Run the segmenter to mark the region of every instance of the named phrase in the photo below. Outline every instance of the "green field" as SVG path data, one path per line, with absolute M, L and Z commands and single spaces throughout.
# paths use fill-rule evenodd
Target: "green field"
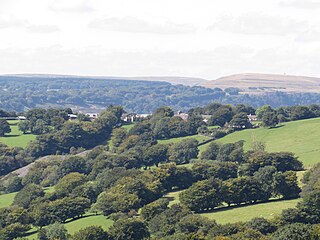
M 275 200 L 265 203 L 259 203 L 251 205 L 236 206 L 229 208 L 223 208 L 217 209 L 212 212 L 208 213 L 203 213 L 200 215 L 207 217 L 207 218 L 216 220 L 220 224 L 232 223 L 241 221 L 245 222 L 250 220 L 256 217 L 263 217 L 267 219 L 270 219 L 281 214 L 282 210 L 290 208 L 294 208 L 301 199 L 295 199 L 291 200 Z M 174 192 L 170 192 L 163 197 L 170 199 L 169 206 L 179 203 L 179 193 L 182 191 L 176 191 Z M 301 174 L 298 175 L 301 176 Z
M 73 234 L 81 229 L 85 228 L 92 225 L 101 226 L 104 230 L 108 230 L 109 228 L 113 223 L 113 221 L 109 219 L 102 215 L 89 215 L 85 216 L 76 220 L 70 221 L 64 224 L 64 225 L 68 231 L 69 234 Z M 37 239 L 37 234 L 36 232 L 31 235 L 30 234 L 27 238 L 31 240 L 31 239 Z M 36 229 L 32 230 L 35 231 L 36 231 Z
M 178 204 L 180 203 L 179 198 L 179 194 L 183 191 L 176 191 L 174 192 L 170 192 L 166 194 L 163 198 L 166 198 L 170 200 L 169 205 L 170 206 L 172 206 L 174 204 Z
M 135 125 L 133 122 L 132 124 L 122 125 L 121 129 L 122 128 L 123 128 L 128 131 Z
M 17 125 L 19 121 L 17 120 L 10 120 L 7 122 L 9 122 L 11 129 L 11 133 L 5 135 L 5 137 L 0 137 L 0 142 L 1 142 L 11 147 L 26 147 L 28 143 L 36 138 L 36 136 L 32 134 L 24 134 L 18 130 L 18 126 Z
M 216 220 L 220 224 L 232 223 L 241 221 L 243 222 L 248 221 L 256 217 L 263 217 L 267 219 L 270 219 L 281 214 L 282 210 L 290 208 L 294 208 L 300 199 L 293 199 L 295 200 L 290 200 L 274 201 L 266 203 L 260 203 L 252 205 L 246 205 L 229 209 L 217 210 L 213 212 L 209 213 L 204 213 L 200 215 L 207 217 L 207 218 Z
M 266 149 L 268 152 L 287 151 L 294 152 L 304 164 L 306 167 L 310 167 L 320 161 L 320 118 L 313 118 L 315 119 L 310 119 L 290 122 L 286 123 L 281 127 L 269 129 L 265 128 L 251 129 L 235 132 L 224 137 L 218 140 L 219 142 L 226 143 L 235 142 L 240 140 L 244 140 L 244 149 L 248 150 L 251 148 L 253 140 L 266 142 Z M 199 147 L 200 151 L 203 151 L 207 146 L 207 144 Z
M 9 207 L 13 202 L 14 198 L 17 193 L 18 192 L 12 192 L 14 193 L 2 194 L 0 196 L 0 208 L 7 207 Z M 45 189 L 44 187 L 44 192 L 47 193 L 52 193 L 54 191 L 54 187 L 46 187 Z
M 16 192 L 13 193 L 5 194 L 0 195 L 0 208 L 9 207 L 12 203 L 16 194 L 18 193 Z

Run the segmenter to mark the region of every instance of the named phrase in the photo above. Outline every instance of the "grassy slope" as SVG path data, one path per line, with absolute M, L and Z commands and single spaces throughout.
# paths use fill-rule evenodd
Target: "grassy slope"
M 18 120 L 11 120 L 7 122 L 9 122 L 11 129 L 11 133 L 8 134 L 4 137 L 0 137 L 0 142 L 1 142 L 11 147 L 26 147 L 28 143 L 36 138 L 36 136 L 32 134 L 24 134 L 18 130 L 18 125 L 17 127 Z
M 292 200 L 285 200 L 273 201 L 266 203 L 262 203 L 250 205 L 245 205 L 238 207 L 220 209 L 209 213 L 203 213 L 200 215 L 207 217 L 207 218 L 216 220 L 220 224 L 232 223 L 242 221 L 248 221 L 256 217 L 262 217 L 270 219 L 281 214 L 282 210 L 290 208 L 294 208 L 300 199 L 294 199 Z M 179 203 L 179 193 L 182 191 L 178 191 L 174 192 L 170 192 L 163 197 L 170 199 L 169 206 Z
M 12 204 L 16 194 L 18 193 L 16 192 L 12 192 L 14 193 L 2 194 L 0 196 L 0 208 L 7 207 L 8 207 Z M 54 191 L 54 187 L 46 187 L 45 189 L 44 187 L 44 192 L 47 193 L 52 193 Z
M 295 207 L 299 200 L 300 199 L 291 200 L 275 201 L 266 203 L 262 203 L 251 205 L 242 206 L 228 209 L 217 211 L 210 213 L 204 213 L 200 215 L 216 220 L 216 221 L 221 224 L 238 222 L 239 221 L 244 221 L 242 222 L 248 221 L 255 217 L 263 217 L 267 219 L 270 219 L 276 216 L 281 214 L 282 210 Z
M 320 161 L 320 118 L 311 119 L 289 122 L 280 127 L 272 129 L 261 128 L 257 129 L 252 129 L 240 131 L 230 134 L 219 140 L 219 142 L 225 143 L 234 142 L 241 140 L 245 140 L 244 149 L 248 150 L 251 148 L 253 139 L 258 141 L 262 141 L 266 143 L 266 150 L 270 152 L 283 151 L 290 151 L 295 153 L 307 168 Z M 207 144 L 200 147 L 200 151 L 206 149 Z
M 68 222 L 64 224 L 65 228 L 67 229 L 69 234 L 73 234 L 81 229 L 94 225 L 97 226 L 101 226 L 104 230 L 108 230 L 109 228 L 113 223 L 113 221 L 109 219 L 102 215 L 88 215 L 84 217 L 79 219 Z M 37 240 L 37 232 L 33 231 L 37 231 L 36 227 L 32 230 L 33 232 L 33 233 L 26 238 L 32 240 Z
M 122 128 L 123 128 L 128 131 L 136 124 L 132 123 L 134 124 L 123 125 Z
M 2 208 L 10 206 L 12 203 L 16 194 L 17 194 L 15 191 L 14 193 L 4 194 L 0 195 L 0 208 Z

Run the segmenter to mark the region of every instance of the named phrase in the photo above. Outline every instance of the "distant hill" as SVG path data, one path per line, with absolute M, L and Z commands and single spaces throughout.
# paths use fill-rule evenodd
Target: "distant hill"
M 225 88 L 234 87 L 240 88 L 244 93 L 257 94 L 275 92 L 277 91 L 291 93 L 307 92 L 312 93 L 320 93 L 320 78 L 302 76 L 284 75 L 271 74 L 249 73 L 244 73 L 242 74 L 238 74 L 222 77 L 215 80 L 204 82 L 200 85 L 202 86 L 212 88 L 216 88 L 214 87 L 225 89 Z
M 203 83 L 209 81 L 201 78 L 188 77 L 170 76 L 146 76 L 130 77 L 126 77 L 104 76 L 87 76 L 67 75 L 45 74 L 10 74 L 8 75 L 3 75 L 6 76 L 14 77 L 45 78 L 50 78 L 52 79 L 57 78 L 61 79 L 62 78 L 69 78 L 76 79 L 74 78 L 83 79 L 100 79 L 111 80 L 109 79 L 116 80 L 135 80 L 146 81 L 167 82 L 175 85 L 180 84 L 189 86 L 193 86 L 200 85 Z

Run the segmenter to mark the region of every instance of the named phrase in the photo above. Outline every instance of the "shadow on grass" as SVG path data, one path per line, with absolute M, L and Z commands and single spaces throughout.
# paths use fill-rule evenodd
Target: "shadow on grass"
M 11 134 L 13 135 L 8 135 L 2 136 L 5 138 L 18 137 L 22 135 L 15 134 Z
M 240 205 L 235 205 L 219 207 L 214 209 L 202 212 L 200 213 L 211 213 L 224 211 L 233 209 L 237 209 L 249 206 L 252 206 L 261 204 L 277 202 L 292 200 L 295 200 L 293 199 L 286 199 L 280 198 L 282 199 L 273 199 L 265 201 L 262 201 L 254 203 L 244 203 Z M 297 199 L 296 197 L 295 199 Z
M 74 221 L 78 221 L 77 220 L 93 216 L 103 215 L 100 213 L 89 213 L 91 214 L 87 214 L 73 219 L 69 219 L 63 223 L 61 224 L 66 224 Z M 23 236 L 26 237 L 27 237 L 37 233 L 40 229 L 41 228 L 36 228 L 38 229 L 32 229 Z M 46 227 L 45 225 L 44 228 Z
M 271 129 L 275 129 L 284 127 L 286 125 L 278 125 L 274 127 L 269 128 Z

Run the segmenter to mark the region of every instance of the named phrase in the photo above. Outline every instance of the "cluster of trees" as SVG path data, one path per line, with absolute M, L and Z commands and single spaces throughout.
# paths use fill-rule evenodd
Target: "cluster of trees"
M 47 227 L 40 230 L 38 234 L 38 238 L 42 240 L 49 240 L 53 239 L 66 240 L 70 239 L 73 240 L 111 240 L 115 239 L 120 240 L 126 240 L 147 239 L 150 237 L 150 233 L 146 224 L 142 219 L 134 218 L 136 219 L 130 218 L 126 219 L 121 219 L 115 222 L 107 232 L 100 226 L 90 226 L 80 230 L 76 232 L 72 235 L 68 234 L 66 228 L 62 224 L 56 223 L 52 224 Z
M 240 104 L 234 106 L 230 105 L 225 105 L 218 103 L 213 103 L 203 107 L 192 108 L 188 111 L 189 115 L 193 116 L 206 115 L 211 115 L 207 123 L 210 126 L 215 126 L 236 128 L 248 128 L 252 127 L 248 119 L 247 115 L 257 115 L 258 120 L 262 121 L 262 126 L 267 127 L 275 127 L 279 123 L 298 120 L 320 117 L 320 105 L 314 104 L 308 106 L 306 105 L 287 106 L 285 107 L 273 108 L 269 105 L 265 105 L 256 109 L 248 105 Z
M 10 133 L 11 131 L 11 129 L 9 123 L 4 119 L 0 119 L 0 137 L 6 136 L 5 135 L 6 133 Z
M 57 159 L 36 162 L 27 174 L 19 183 L 23 187 L 16 196 L 12 207 L 7 209 L 17 208 L 27 212 L 28 222 L 20 222 L 22 231 L 12 230 L 10 224 L 3 227 L 4 231 L 14 232 L 19 236 L 32 225 L 41 227 L 57 223 L 63 223 L 69 219 L 75 219 L 82 216 L 86 211 L 101 212 L 115 221 L 120 226 L 114 231 L 102 232 L 108 236 L 113 236 L 124 230 L 121 226 L 128 226 L 123 223 L 138 225 L 136 229 L 132 229 L 120 239 L 137 234 L 142 231 L 144 236 L 154 235 L 164 237 L 178 234 L 184 237 L 197 229 L 201 232 L 204 226 L 209 226 L 204 235 L 211 234 L 216 223 L 209 223 L 197 215 L 191 214 L 191 210 L 198 212 L 210 210 L 224 202 L 231 204 L 251 203 L 257 201 L 265 201 L 271 197 L 295 198 L 300 192 L 295 174 L 292 170 L 298 170 L 302 168 L 301 164 L 291 153 L 265 153 L 261 147 L 244 155 L 242 142 L 231 144 L 218 145 L 213 142 L 209 148 L 211 152 L 203 152 L 204 159 L 194 163 L 191 169 L 176 164 L 185 163 L 181 155 L 167 155 L 171 151 L 176 154 L 180 151 L 188 156 L 191 149 L 197 149 L 197 144 L 189 148 L 183 149 L 187 141 L 170 146 L 155 144 L 141 151 L 139 156 L 132 155 L 132 146 L 126 150 L 119 145 L 113 153 L 109 153 L 104 146 L 96 147 L 83 156 L 71 156 L 62 161 Z M 160 199 L 164 194 L 173 190 L 184 190 L 180 197 L 182 206 L 168 207 L 168 201 Z M 162 164 L 155 168 L 143 170 L 140 168 L 154 156 L 164 159 L 172 163 Z M 50 193 L 44 193 L 43 186 L 54 186 L 54 191 Z M 140 207 L 142 219 L 130 218 L 136 216 Z M 41 230 L 39 234 L 51 234 Z M 147 140 L 140 145 L 149 144 Z M 170 157 L 176 159 L 180 161 L 170 160 Z M 138 237 L 132 239 L 143 239 Z M 137 229 L 147 229 L 139 231 Z
M 210 126 L 218 126 L 223 127 L 227 125 L 233 126 L 236 128 L 249 128 L 251 127 L 247 115 L 255 113 L 255 109 L 247 105 L 239 104 L 235 106 L 229 105 L 223 105 L 219 103 L 212 103 L 204 107 L 198 107 L 190 109 L 188 112 L 190 116 L 206 115 L 210 115 L 207 124 Z
M 192 135 L 196 134 L 199 127 L 205 125 L 201 116 L 192 116 L 185 121 L 180 116 L 174 116 L 174 111 L 169 107 L 160 107 L 154 112 L 150 118 L 143 121 L 135 124 L 133 128 L 129 131 L 128 135 L 135 135 L 148 134 L 155 139 L 166 139 L 185 136 Z M 124 138 L 127 136 L 123 135 L 122 137 Z
M 312 118 L 319 117 L 320 117 L 320 105 L 314 104 L 307 106 L 300 105 L 294 106 L 281 107 L 276 109 L 274 109 L 269 105 L 265 105 L 257 109 L 256 114 L 257 114 L 257 118 L 262 121 L 263 126 L 268 127 L 273 127 L 282 122 L 292 121 Z
M 245 176 L 229 179 L 224 181 L 213 178 L 196 182 L 190 188 L 180 193 L 180 202 L 192 211 L 199 212 L 203 212 L 212 210 L 217 207 L 222 206 L 223 203 L 239 205 L 243 203 L 254 203 L 258 201 L 267 201 L 271 197 L 283 197 L 284 199 L 297 198 L 300 192 L 300 188 L 298 187 L 296 174 L 293 171 L 279 172 L 273 167 L 265 167 L 260 169 L 252 176 Z
M 266 201 L 272 197 L 281 197 L 285 199 L 297 198 L 300 192 L 295 171 L 302 170 L 302 163 L 291 153 L 284 152 L 274 153 L 266 153 L 262 147 L 254 151 L 250 151 L 244 154 L 243 149 L 242 142 L 219 144 L 213 141 L 201 155 L 202 159 L 207 159 L 207 161 L 196 162 L 192 168 L 193 177 L 196 181 L 191 187 L 180 194 L 180 201 L 192 211 L 201 212 L 211 210 L 225 203 L 229 205 L 233 204 L 250 203 L 258 201 Z
M 109 106 L 106 111 L 102 112 L 94 122 L 80 121 L 75 122 L 65 121 L 60 127 L 53 130 L 48 133 L 38 135 L 35 141 L 30 142 L 26 150 L 31 156 L 36 157 L 55 154 L 69 153 L 71 148 L 91 148 L 102 143 L 108 139 L 114 127 L 118 125 L 123 111 L 122 107 Z M 38 118 L 35 122 L 37 126 Z
M 51 108 L 51 109 L 36 108 L 34 109 L 28 110 L 28 111 L 24 113 L 26 120 L 18 122 L 18 129 L 24 133 L 30 132 L 37 135 L 47 133 L 53 128 L 58 130 L 62 128 L 64 123 L 69 119 L 68 114 L 72 114 L 72 110 L 70 109 L 55 109 Z
M 193 87 L 179 85 L 175 85 L 165 82 L 159 82 L 132 80 L 104 79 L 63 77 L 64 78 L 55 77 L 54 80 L 49 77 L 28 77 L 28 80 L 22 77 L 7 77 L 0 76 L 0 83 L 3 87 L 0 91 L 0 108 L 16 111 L 23 111 L 27 108 L 44 107 L 68 107 L 71 105 L 78 109 L 90 109 L 93 105 L 95 109 L 103 109 L 110 104 L 117 105 L 121 105 L 127 110 L 131 112 L 144 113 L 150 113 L 162 106 L 171 106 L 176 110 L 186 111 L 192 107 L 201 105 L 205 105 L 215 100 L 218 101 L 227 94 L 221 89 L 211 89 L 197 86 Z
M 192 110 L 188 121 L 177 120 L 170 108 L 162 107 L 156 110 L 152 117 L 135 125 L 128 131 L 121 127 L 122 108 L 111 106 L 94 121 L 66 121 L 59 127 L 52 125 L 53 116 L 45 120 L 51 128 L 50 132 L 41 134 L 25 150 L 0 146 L 0 155 L 4 162 L 1 168 L 9 170 L 8 166 L 18 160 L 21 166 L 33 160 L 30 156 L 40 156 L 50 154 L 74 152 L 76 154 L 61 157 L 53 156 L 35 162 L 24 177 L 12 175 L 6 179 L 3 189 L 8 192 L 19 191 L 15 197 L 13 205 L 0 211 L 0 239 L 12 239 L 24 235 L 32 225 L 41 228 L 50 225 L 39 232 L 39 239 L 49 239 L 56 234 L 61 234 L 70 239 L 84 239 L 88 236 L 110 239 L 141 239 L 153 236 L 163 239 L 227 239 L 262 239 L 267 235 L 278 236 L 282 230 L 290 234 L 300 227 L 311 234 L 316 234 L 314 224 L 319 223 L 319 166 L 310 171 L 304 178 L 306 184 L 302 191 L 303 201 L 295 208 L 283 213 L 279 222 L 271 222 L 264 219 L 257 219 L 249 223 L 229 225 L 220 225 L 193 213 L 211 210 L 225 203 L 229 205 L 249 204 L 259 201 L 267 201 L 272 197 L 289 199 L 298 197 L 300 192 L 295 171 L 303 169 L 302 163 L 291 153 L 284 152 L 274 153 L 266 153 L 263 143 L 255 142 L 252 151 L 244 153 L 243 142 L 223 144 L 211 143 L 201 155 L 201 160 L 194 161 L 191 168 L 178 166 L 189 162 L 198 156 L 198 143 L 194 138 L 166 145 L 157 143 L 157 139 L 186 134 L 186 127 L 191 134 L 205 126 L 199 115 L 206 113 L 202 108 Z M 104 214 L 115 222 L 112 228 L 106 232 L 99 228 L 90 228 L 82 230 L 69 237 L 61 223 L 78 218 L 88 211 Z M 180 195 L 181 205 L 168 206 L 168 201 L 161 197 L 172 190 L 183 190 Z M 232 114 L 230 123 L 240 115 L 246 116 L 253 111 L 249 106 L 230 107 Z M 229 108 L 226 106 L 213 104 L 206 107 L 212 110 L 211 115 L 218 111 Z M 49 116 L 44 111 L 31 111 L 29 118 L 33 116 Z M 76 148 L 95 148 L 77 155 Z M 111 136 L 111 149 L 105 145 L 95 146 L 106 141 Z M 43 187 L 54 186 L 54 192 L 45 193 Z M 170 135 L 159 135 L 165 128 L 169 129 Z M 163 124 L 162 119 L 168 119 Z
M 33 158 L 28 155 L 22 148 L 14 147 L 12 148 L 0 143 L 0 176 L 9 173 L 14 170 L 23 166 L 33 161 Z
M 221 225 L 216 223 L 214 220 L 210 220 L 197 214 L 193 214 L 187 209 L 179 205 L 175 205 L 168 207 L 164 204 L 157 203 L 151 206 L 151 204 L 146 206 L 149 214 L 145 216 L 142 212 L 143 217 L 148 221 L 151 234 L 158 239 L 189 239 L 238 240 L 256 239 L 261 240 L 269 239 L 282 240 L 286 240 L 290 239 L 295 240 L 313 239 L 315 240 L 319 238 L 320 234 L 319 229 L 319 225 L 315 225 L 296 223 L 288 224 L 279 219 L 268 220 L 263 218 L 255 218 L 247 222 L 241 222 Z M 150 213 L 152 217 L 149 221 Z M 159 212 L 160 208 L 163 211 Z
M 0 76 L 0 83 L 3 87 L 0 91 L 0 107 L 12 111 L 23 111 L 27 108 L 44 107 L 67 107 L 71 105 L 77 108 L 83 108 L 87 109 L 93 106 L 101 109 L 110 104 L 121 105 L 130 112 L 146 113 L 150 113 L 160 106 L 171 106 L 176 110 L 186 111 L 193 107 L 203 106 L 211 102 L 219 102 L 225 104 L 239 104 L 244 103 L 255 107 L 259 107 L 268 104 L 275 107 L 316 103 L 320 105 L 319 94 L 315 93 L 288 93 L 280 92 L 258 95 L 238 94 L 240 89 L 234 88 L 228 88 L 224 90 L 218 88 L 212 89 L 196 86 L 173 85 L 166 82 L 157 82 L 133 80 L 104 79 L 65 77 L 30 77 L 26 80 L 24 77 L 12 76 Z

